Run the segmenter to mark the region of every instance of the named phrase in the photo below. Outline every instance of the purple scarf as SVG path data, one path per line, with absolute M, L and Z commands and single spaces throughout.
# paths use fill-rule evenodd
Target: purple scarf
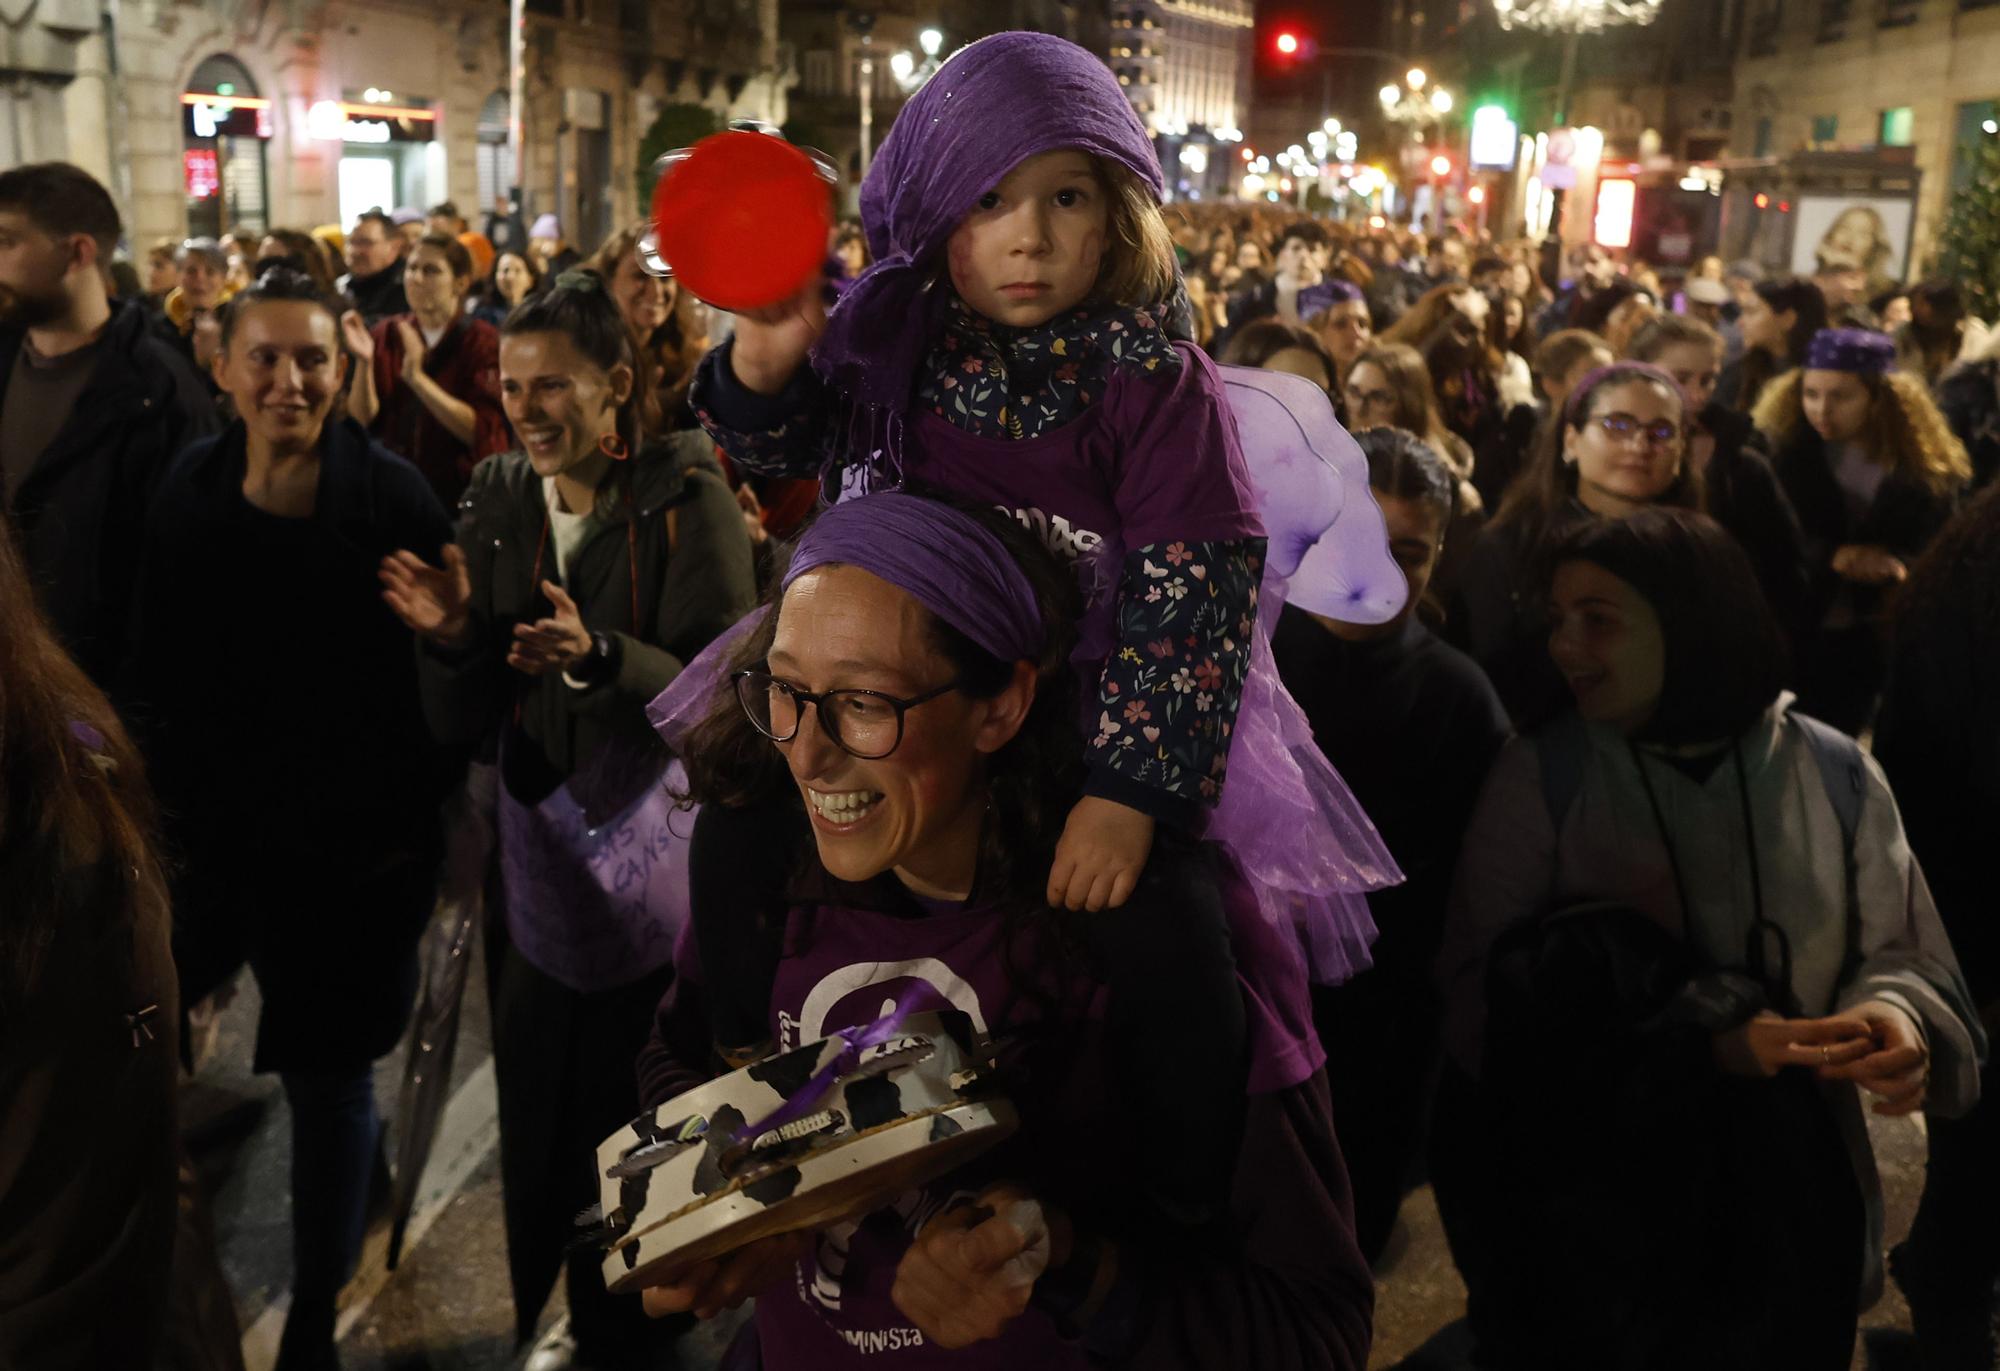
M 1033 587 L 1010 552 L 994 534 L 961 511 L 937 501 L 895 492 L 884 492 L 843 501 L 824 511 L 801 537 L 783 584 L 787 589 L 807 571 L 831 564 L 854 565 L 905 591 L 941 620 L 1001 661 L 1037 660 L 1047 637 Z
M 929 319 L 924 300 L 928 279 L 951 234 L 980 198 L 1025 159 L 1048 151 L 1074 148 L 1118 163 L 1139 177 L 1159 199 L 1165 187 L 1150 139 L 1103 60 L 1067 40 L 1039 33 L 1009 32 L 983 39 L 960 50 L 906 103 L 877 154 L 861 191 L 861 211 L 873 263 L 844 293 L 814 351 L 815 368 L 866 407 L 896 412 L 907 406 L 917 368 L 929 343 L 929 328 L 912 328 L 912 321 Z

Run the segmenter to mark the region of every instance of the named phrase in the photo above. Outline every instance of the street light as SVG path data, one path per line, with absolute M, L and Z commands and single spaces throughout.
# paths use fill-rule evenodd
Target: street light
M 1325 135 L 1332 137 L 1340 134 L 1343 128 L 1340 119 L 1329 117 L 1324 120 L 1322 128 Z
M 1405 80 L 1410 89 L 1414 91 L 1422 91 L 1427 81 L 1427 75 L 1422 68 L 1412 68 L 1406 74 Z
M 908 84 L 915 69 L 915 58 L 907 50 L 899 50 L 890 57 L 890 65 L 892 73 L 899 84 Z
M 1430 98 L 1431 105 L 1436 113 L 1441 116 L 1449 114 L 1453 107 L 1453 98 L 1448 91 L 1442 88 L 1434 89 Z
M 943 42 L 943 33 L 935 28 L 926 28 L 918 36 L 921 49 L 927 58 L 936 58 L 940 53 Z

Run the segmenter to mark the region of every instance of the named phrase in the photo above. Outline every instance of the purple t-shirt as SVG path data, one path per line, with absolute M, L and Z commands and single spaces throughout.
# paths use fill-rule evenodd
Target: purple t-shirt
M 1052 553 L 1089 567 L 1084 582 L 1090 601 L 1076 660 L 1101 661 L 1113 648 L 1112 610 L 1123 560 L 1129 550 L 1167 541 L 1228 541 L 1264 535 L 1221 377 L 1204 353 L 1188 344 L 1176 343 L 1183 364 L 1171 378 L 1114 367 L 1103 398 L 1074 421 L 1039 437 L 1019 441 L 972 436 L 936 414 L 913 412 L 904 421 L 902 452 L 905 479 L 994 504 L 1041 538 Z
M 1051 1320 L 1033 1306 L 992 1341 L 950 1352 L 928 1345 L 889 1298 L 897 1268 L 917 1229 L 957 1198 L 974 1196 L 991 1181 L 1020 1173 L 1023 1153 L 1033 1156 L 1032 1172 L 1068 1194 L 1104 1193 L 1128 1181 L 1117 1147 L 1050 1147 L 1052 1137 L 1116 1138 L 1132 1130 L 1117 1114 L 1102 1038 L 1106 993 L 1097 986 L 1064 1048 L 1064 1078 L 1048 1095 L 1016 1100 L 1024 1130 L 1000 1150 L 862 1220 L 823 1231 L 789 1283 L 760 1295 L 756 1316 L 765 1365 L 773 1371 L 874 1366 L 1063 1370 L 1091 1365 L 1080 1349 L 1062 1339 Z M 956 1008 L 980 1030 L 996 1036 L 1038 1021 L 1045 1011 L 1012 990 L 1006 970 L 1000 914 L 945 905 L 920 920 L 843 907 L 814 906 L 793 912 L 772 992 L 773 1032 L 780 1051 L 874 1020 L 914 989 L 910 1013 Z M 1283 942 L 1251 908 L 1252 930 L 1232 911 L 1231 923 L 1245 995 L 1253 1093 L 1295 1086 L 1324 1060 L 1308 1021 L 1275 1013 L 1273 1007 L 1306 1004 L 1302 968 L 1283 962 Z

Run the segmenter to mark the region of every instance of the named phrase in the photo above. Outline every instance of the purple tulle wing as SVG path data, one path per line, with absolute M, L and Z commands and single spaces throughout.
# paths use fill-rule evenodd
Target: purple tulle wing
M 1231 366 L 1221 368 L 1248 470 L 1259 496 L 1259 508 L 1269 540 L 1269 565 L 1275 579 L 1267 579 L 1263 614 L 1273 617 L 1283 602 L 1346 623 L 1383 623 L 1401 611 L 1408 593 L 1404 578 L 1390 555 L 1385 520 L 1370 491 L 1365 458 L 1351 436 L 1339 425 L 1326 393 L 1306 379 L 1284 373 Z

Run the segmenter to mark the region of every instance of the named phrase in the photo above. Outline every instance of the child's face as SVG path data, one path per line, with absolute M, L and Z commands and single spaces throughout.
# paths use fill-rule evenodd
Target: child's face
M 1033 156 L 1015 167 L 963 220 L 948 242 L 948 259 L 952 283 L 967 304 L 990 319 L 1014 327 L 1034 327 L 1082 303 L 1094 289 L 1105 250 L 1109 218 L 1107 198 L 1091 158 L 1082 152 L 1059 150 Z

